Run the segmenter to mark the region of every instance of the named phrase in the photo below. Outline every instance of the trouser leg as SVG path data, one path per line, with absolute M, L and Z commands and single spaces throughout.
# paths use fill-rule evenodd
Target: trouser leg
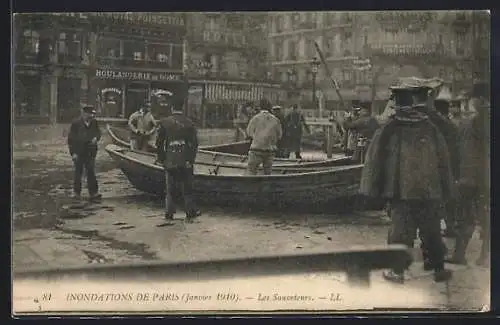
M 83 161 L 81 156 L 78 156 L 78 157 L 74 163 L 74 169 L 73 190 L 75 194 L 81 194 L 82 181 L 83 167 L 84 166 Z
M 263 153 L 262 156 L 262 162 L 265 176 L 266 175 L 270 175 L 272 171 L 272 167 L 273 163 L 274 155 L 273 153 Z
M 197 213 L 197 208 L 193 196 L 193 168 L 182 168 L 180 178 L 181 176 L 182 192 L 184 201 L 186 216 L 187 218 L 191 218 L 195 217 Z
M 256 175 L 259 166 L 262 161 L 262 157 L 261 157 L 260 153 L 252 150 L 250 150 L 248 154 L 248 159 L 247 172 L 251 175 Z
M 411 215 L 412 211 L 410 204 L 406 201 L 402 200 L 393 200 L 390 205 L 391 225 L 388 237 L 388 244 L 401 244 L 412 248 L 415 235 L 415 225 Z M 405 263 L 402 262 L 400 265 L 396 265 L 393 269 L 394 273 L 400 274 L 404 273 Z
M 93 151 L 88 153 L 84 160 L 84 164 L 86 172 L 87 180 L 87 186 L 89 194 L 91 197 L 97 194 L 99 189 L 95 170 L 95 166 L 96 152 Z
M 173 198 L 173 194 L 175 190 L 176 178 L 177 171 L 174 169 L 166 169 L 165 172 L 165 215 L 168 217 L 172 217 L 175 213 L 175 204 Z
M 421 201 L 417 201 L 413 207 L 422 244 L 422 249 L 426 256 L 430 267 L 436 271 L 440 271 L 444 269 L 444 263 L 445 247 L 441 235 L 441 221 L 439 215 L 439 203 L 431 201 L 423 200 Z

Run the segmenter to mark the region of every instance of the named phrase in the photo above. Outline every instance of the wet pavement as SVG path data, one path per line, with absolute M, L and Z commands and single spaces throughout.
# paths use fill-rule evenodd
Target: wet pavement
M 178 211 L 173 222 L 166 223 L 163 219 L 163 203 L 132 188 L 120 170 L 116 169 L 104 150 L 107 140 L 101 144 L 96 167 L 103 200 L 99 203 L 76 202 L 68 197 L 71 193 L 72 173 L 71 161 L 63 139 L 49 143 L 22 142 L 14 147 L 14 202 L 13 265 L 15 270 L 43 266 L 62 267 L 83 265 L 91 263 L 128 263 L 144 260 L 162 260 L 166 261 L 200 259 L 246 254 L 287 253 L 339 249 L 360 245 L 384 244 L 387 234 L 387 220 L 382 212 L 331 215 L 280 213 L 259 214 L 248 212 L 223 210 L 214 208 L 204 208 L 202 216 L 193 223 L 185 223 L 183 213 Z M 430 290 L 436 297 L 436 306 L 463 308 L 479 307 L 485 303 L 486 284 L 489 286 L 489 270 L 476 267 L 451 266 L 455 271 L 455 277 L 446 291 L 445 286 L 431 282 L 431 273 L 423 271 L 419 252 L 415 250 L 416 263 L 412 266 L 409 275 L 409 285 Z M 478 254 L 479 238 L 474 238 L 470 249 L 471 261 Z M 380 273 L 374 276 L 380 280 Z

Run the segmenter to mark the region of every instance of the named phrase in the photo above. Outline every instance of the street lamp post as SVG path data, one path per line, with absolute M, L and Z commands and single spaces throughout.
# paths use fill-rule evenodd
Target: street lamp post
M 295 89 L 297 73 L 295 69 L 293 68 L 287 71 L 288 80 L 289 90 L 289 96 L 288 94 L 289 100 L 291 100 L 293 93 L 294 89 Z
M 320 64 L 319 60 L 315 57 L 314 57 L 311 63 L 312 83 L 312 98 L 314 110 L 318 108 L 316 94 L 316 78 L 318 71 L 318 69 Z
M 202 92 L 201 113 L 201 122 L 202 128 L 206 128 L 206 109 L 205 104 L 206 98 L 205 100 L 206 94 L 206 80 L 205 80 L 202 85 Z M 209 77 L 210 72 L 212 68 L 212 64 L 210 61 L 210 56 L 207 55 L 200 63 L 200 68 L 201 72 L 205 79 Z

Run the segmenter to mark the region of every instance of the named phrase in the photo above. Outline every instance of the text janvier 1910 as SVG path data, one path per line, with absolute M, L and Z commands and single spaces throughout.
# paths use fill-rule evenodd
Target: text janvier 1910
M 229 292 L 223 293 L 218 293 L 211 295 L 200 295 L 189 293 L 161 292 L 137 292 L 135 293 L 127 292 L 125 293 L 70 293 L 66 295 L 66 300 L 74 302 L 117 302 L 121 301 L 158 302 L 179 302 L 184 303 L 210 301 L 231 302 L 238 302 L 244 300 L 254 300 L 262 302 L 305 302 L 317 300 L 327 300 L 333 302 L 342 302 L 342 296 L 337 293 L 332 293 L 319 297 L 314 297 L 309 295 L 289 294 L 283 294 L 273 293 L 269 294 L 259 293 L 254 296 L 247 296 L 243 297 L 236 293 Z

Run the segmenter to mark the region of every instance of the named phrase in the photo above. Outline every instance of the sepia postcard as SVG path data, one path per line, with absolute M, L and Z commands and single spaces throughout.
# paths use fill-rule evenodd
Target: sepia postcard
M 377 312 L 490 312 L 490 11 L 384 11 L 137 12 L 17 13 L 12 14 L 12 215 L 12 313 L 14 317 L 26 315 L 118 315 L 141 314 L 167 315 L 275 313 L 330 314 Z

